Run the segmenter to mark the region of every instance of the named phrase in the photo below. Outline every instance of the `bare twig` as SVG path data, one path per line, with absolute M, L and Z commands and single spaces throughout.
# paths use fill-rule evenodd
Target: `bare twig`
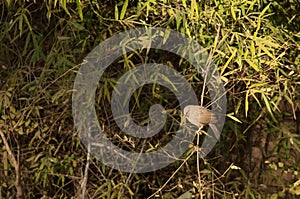
M 85 168 L 83 180 L 81 185 L 82 193 L 82 198 L 85 199 L 86 197 L 86 188 L 88 176 L 89 165 L 90 163 L 90 157 L 91 145 L 89 142 L 88 147 L 87 156 L 87 160 Z
M 176 174 L 181 168 L 189 159 L 194 153 L 196 150 L 193 150 L 190 155 L 186 158 L 185 159 L 182 163 L 175 171 L 170 177 L 157 191 L 147 198 L 148 199 L 152 198 L 153 197 L 158 193 L 163 190 L 163 189 Z
M 16 197 L 18 199 L 22 199 L 23 197 L 23 192 L 21 184 L 20 166 L 19 162 L 15 157 L 12 151 L 4 134 L 2 130 L 0 128 L 0 134 L 6 149 L 15 169 L 15 171 L 16 175 L 14 184 L 16 188 L 17 192 Z M 18 152 L 18 157 L 19 155 L 19 150 Z
M 201 178 L 200 167 L 200 156 L 199 149 L 197 148 L 197 166 L 198 180 L 199 186 L 200 198 L 203 199 L 202 188 Z M 198 147 L 200 146 L 200 135 L 199 131 L 202 129 L 199 129 L 197 133 L 197 146 L 195 147 Z

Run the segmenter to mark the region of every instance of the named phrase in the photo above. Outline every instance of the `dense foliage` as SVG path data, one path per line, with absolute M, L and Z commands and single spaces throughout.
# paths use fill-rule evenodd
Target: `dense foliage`
M 84 194 L 88 198 L 145 198 L 156 192 L 156 196 L 163 198 L 176 198 L 183 194 L 190 199 L 192 194 L 199 198 L 297 198 L 300 194 L 300 154 L 300 2 L 296 0 L 271 1 L 259 0 L 217 0 L 209 1 L 183 0 L 169 1 L 165 0 L 129 1 L 68 0 L 28 1 L 5 0 L 0 2 L 0 146 L 0 198 L 82 198 Z M 139 174 L 122 173 L 105 166 L 92 157 L 87 167 L 88 151 L 80 142 L 73 123 L 72 112 L 72 92 L 75 75 L 85 56 L 102 41 L 117 33 L 137 27 L 155 26 L 177 30 L 195 39 L 210 52 L 227 89 L 228 115 L 220 141 L 209 156 L 199 162 L 194 154 L 188 152 L 184 157 L 168 167 L 151 173 Z M 97 89 L 98 116 L 110 138 L 117 144 L 130 149 L 140 151 L 140 140 L 135 140 L 122 133 L 111 120 L 112 116 L 107 107 L 110 102 L 112 88 L 119 76 L 137 64 L 154 62 L 167 64 L 182 73 L 196 90 L 202 88 L 201 79 L 188 63 L 171 54 L 153 51 L 141 51 L 140 54 L 129 53 L 118 60 L 106 71 Z M 132 98 L 132 104 L 137 104 L 135 110 L 137 122 L 144 123 L 148 116 L 140 113 L 148 113 L 149 105 L 159 103 L 167 106 L 174 101 L 174 97 L 167 91 L 162 89 L 149 96 L 155 88 L 150 86 L 138 90 Z M 161 141 L 167 142 L 170 137 L 159 136 L 153 138 L 153 146 Z M 178 113 L 172 112 L 174 118 L 178 120 Z M 173 119 L 166 128 L 171 128 Z

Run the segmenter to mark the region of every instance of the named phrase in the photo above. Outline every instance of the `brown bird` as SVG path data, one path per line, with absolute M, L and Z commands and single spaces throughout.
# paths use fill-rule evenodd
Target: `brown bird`
M 195 125 L 199 128 L 201 128 L 206 125 L 210 123 L 217 123 L 217 117 L 213 112 L 208 109 L 207 108 L 195 105 L 189 105 L 184 108 L 184 115 L 187 119 L 190 122 Z

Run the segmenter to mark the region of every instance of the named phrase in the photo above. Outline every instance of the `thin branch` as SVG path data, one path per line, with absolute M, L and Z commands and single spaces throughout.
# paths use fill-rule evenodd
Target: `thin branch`
M 164 188 L 176 174 L 189 159 L 194 153 L 196 150 L 193 150 L 191 153 L 182 163 L 175 171 L 170 177 L 157 191 L 150 196 L 146 198 L 149 199 L 152 197 L 153 197 L 158 193 L 164 189 Z
M 16 188 L 17 192 L 17 196 L 16 194 L 17 199 L 21 199 L 23 198 L 23 194 L 22 187 L 20 182 L 21 178 L 20 173 L 20 166 L 13 153 L 3 132 L 0 128 L 0 134 L 6 149 L 15 169 L 16 176 L 14 184 Z M 18 152 L 19 154 L 19 151 Z
M 199 151 L 200 147 L 199 149 L 200 143 L 200 130 L 201 130 L 200 128 L 196 134 L 197 134 L 197 154 L 196 152 L 197 156 L 197 168 L 198 178 L 199 188 L 200 198 L 203 199 L 202 186 L 203 188 L 201 181 L 200 163 L 200 155 Z
M 90 161 L 90 153 L 91 149 L 91 145 L 89 142 L 88 146 L 87 157 L 87 162 L 85 168 L 83 180 L 81 185 L 82 193 L 82 198 L 85 199 L 86 197 L 85 198 L 86 194 L 86 188 L 88 177 L 88 173 Z

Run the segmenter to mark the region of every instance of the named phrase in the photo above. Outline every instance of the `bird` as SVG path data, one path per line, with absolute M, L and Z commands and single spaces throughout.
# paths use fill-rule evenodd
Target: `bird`
M 213 124 L 217 123 L 218 120 L 216 114 L 214 113 L 210 110 L 204 107 L 196 105 L 189 105 L 184 108 L 184 115 L 189 122 L 195 125 L 199 128 L 201 128 L 206 125 L 211 123 Z

